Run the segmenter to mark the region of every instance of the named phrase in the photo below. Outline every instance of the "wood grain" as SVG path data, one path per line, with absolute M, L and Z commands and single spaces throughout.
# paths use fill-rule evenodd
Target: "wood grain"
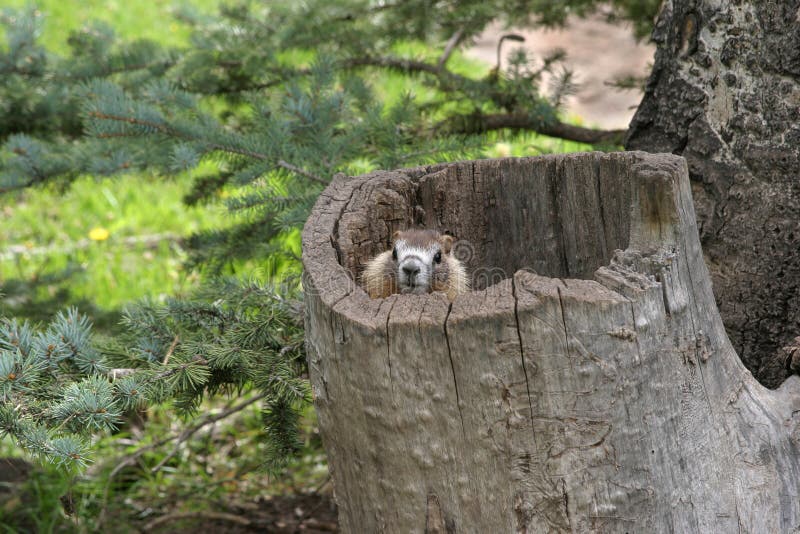
M 303 232 L 308 360 L 320 428 L 329 458 L 343 532 L 791 532 L 800 525 L 800 379 L 791 378 L 776 392 L 762 388 L 742 365 L 724 332 L 700 249 L 686 165 L 679 156 L 635 153 L 599 153 L 463 162 L 352 177 L 338 176 L 318 202 Z M 367 258 L 386 248 L 393 231 L 420 224 L 453 233 L 478 288 L 449 303 L 443 294 L 401 295 L 373 300 L 354 282 Z

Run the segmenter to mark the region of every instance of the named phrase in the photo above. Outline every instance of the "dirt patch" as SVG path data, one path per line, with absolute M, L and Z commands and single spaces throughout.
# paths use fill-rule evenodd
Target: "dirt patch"
M 523 29 L 503 30 L 499 24 L 492 25 L 477 38 L 475 45 L 466 51 L 467 55 L 493 65 L 496 61 L 496 48 L 500 36 L 510 31 L 523 35 L 527 40 L 523 43 L 504 43 L 504 56 L 516 46 L 521 46 L 539 58 L 555 48 L 562 48 L 567 52 L 566 66 L 573 70 L 579 87 L 578 92 L 567 100 L 567 113 L 576 115 L 583 119 L 587 125 L 610 129 L 615 128 L 627 128 L 642 95 L 640 91 L 622 91 L 609 87 L 606 83 L 628 75 L 641 76 L 646 75 L 653 60 L 655 48 L 652 44 L 636 42 L 630 27 L 622 24 L 611 25 L 598 15 L 584 19 L 571 17 L 566 27 L 558 30 L 536 29 Z
M 142 531 L 155 533 L 186 534 L 195 534 L 199 532 L 235 534 L 258 532 L 268 532 L 278 534 L 324 534 L 339 532 L 336 507 L 330 496 L 316 494 L 312 495 L 290 495 L 260 499 L 256 502 L 238 504 L 211 512 L 199 511 L 195 512 L 168 514 L 145 524 L 139 525 Z

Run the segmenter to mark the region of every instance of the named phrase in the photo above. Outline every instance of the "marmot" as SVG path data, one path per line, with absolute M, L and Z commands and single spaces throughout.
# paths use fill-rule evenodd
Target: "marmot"
M 431 230 L 408 230 L 394 232 L 392 249 L 379 254 L 368 262 L 362 275 L 363 287 L 371 298 L 385 298 L 392 294 L 403 293 L 423 294 L 438 291 L 445 292 L 449 300 L 453 301 L 457 295 L 470 290 L 465 268 L 451 253 L 453 237 Z

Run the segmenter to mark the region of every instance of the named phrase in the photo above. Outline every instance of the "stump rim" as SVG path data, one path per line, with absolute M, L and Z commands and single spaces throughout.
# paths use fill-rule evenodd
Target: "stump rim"
M 417 299 L 420 311 L 430 304 L 430 299 L 447 299 L 441 292 L 424 295 L 394 295 L 384 298 L 371 299 L 347 267 L 342 265 L 337 247 L 338 225 L 354 193 L 371 180 L 392 177 L 418 182 L 425 177 L 459 165 L 509 161 L 519 162 L 530 161 L 544 162 L 551 161 L 559 162 L 572 159 L 603 158 L 626 160 L 630 166 L 667 161 L 673 165 L 686 166 L 685 158 L 669 153 L 649 153 L 641 151 L 622 151 L 614 152 L 587 151 L 561 154 L 464 160 L 389 170 L 376 170 L 359 176 L 348 176 L 338 172 L 320 195 L 302 232 L 303 283 L 305 291 L 315 291 L 325 305 L 343 315 L 346 319 L 374 329 L 383 329 L 396 299 Z M 538 286 L 545 291 L 554 283 L 574 283 L 597 291 L 590 291 L 595 295 L 606 294 L 610 291 L 619 298 L 626 299 L 623 295 L 608 288 L 593 278 L 548 277 L 522 267 L 501 281 L 483 289 L 470 291 L 457 297 L 448 307 L 448 312 L 468 300 L 485 299 L 514 293 L 514 280 L 532 273 L 537 280 L 531 288 Z M 609 265 L 604 263 L 593 270 L 593 275 Z M 500 308 L 492 317 L 508 312 Z M 628 247 L 620 252 L 633 250 L 630 243 Z M 594 299 L 599 303 L 606 299 Z

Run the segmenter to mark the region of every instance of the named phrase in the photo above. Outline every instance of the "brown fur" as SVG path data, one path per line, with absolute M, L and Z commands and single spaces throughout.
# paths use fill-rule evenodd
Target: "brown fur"
M 399 292 L 396 281 L 396 276 L 394 272 L 394 263 L 392 257 L 392 251 L 388 250 L 380 254 L 368 262 L 362 274 L 362 284 L 365 290 L 371 298 L 384 298 Z
M 450 301 L 454 300 L 456 296 L 469 290 L 469 285 L 465 270 L 460 261 L 451 255 L 453 237 L 431 230 L 408 230 L 395 233 L 393 237 L 393 247 L 398 240 L 402 240 L 410 247 L 424 249 L 438 242 L 442 253 L 442 262 L 434 265 L 431 277 L 430 290 L 445 292 Z M 364 289 L 371 298 L 384 298 L 400 292 L 397 280 L 397 263 L 392 256 L 392 248 L 379 254 L 367 263 L 361 278 Z

